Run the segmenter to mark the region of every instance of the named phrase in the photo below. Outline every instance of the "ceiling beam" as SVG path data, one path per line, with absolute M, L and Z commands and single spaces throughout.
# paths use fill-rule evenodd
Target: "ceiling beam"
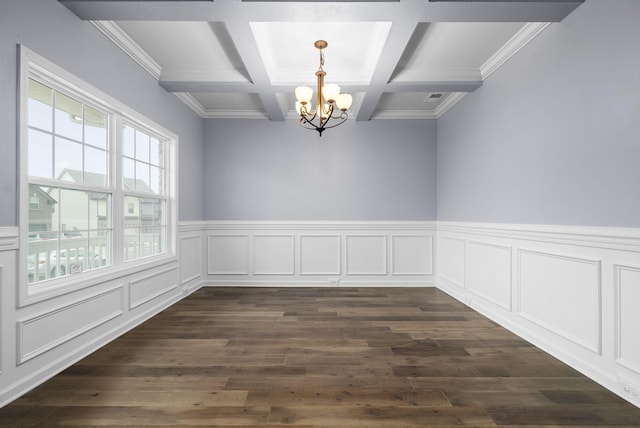
M 237 14 L 235 18 L 225 20 L 226 27 L 229 35 L 238 52 L 253 86 L 253 92 L 258 95 L 269 119 L 276 121 L 282 121 L 285 119 L 287 112 L 277 94 L 272 89 L 270 79 L 261 56 L 257 47 L 248 21 L 243 17 L 238 17 Z
M 407 11 L 403 11 L 394 16 L 394 24 L 391 28 L 380 56 L 385 61 L 379 61 L 371 79 L 370 85 L 363 98 L 359 106 L 356 117 L 357 121 L 370 120 L 378 103 L 400 60 L 407 45 L 411 39 L 418 24 L 418 22 L 413 14 Z
M 293 21 L 384 21 L 398 9 L 410 10 L 417 21 L 424 22 L 560 22 L 585 0 L 539 0 L 451 1 L 402 0 L 394 2 L 376 2 L 372 4 L 349 1 L 340 3 L 334 2 L 329 6 L 323 2 L 290 1 L 284 2 L 244 2 L 240 0 L 190 1 L 106 0 L 61 0 L 59 1 L 83 20 L 135 20 L 186 21 L 225 21 L 233 18 L 239 13 L 249 20 L 265 22 Z

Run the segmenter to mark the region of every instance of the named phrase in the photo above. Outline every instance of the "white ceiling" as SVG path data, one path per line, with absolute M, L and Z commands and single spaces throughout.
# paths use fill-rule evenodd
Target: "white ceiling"
M 315 73 L 319 65 L 319 54 L 312 44 L 319 39 L 326 39 L 325 60 L 326 82 L 341 84 L 342 91 L 354 94 L 354 102 L 348 114 L 358 120 L 385 118 L 437 118 L 467 93 L 476 90 L 489 75 L 552 22 L 559 22 L 583 1 L 528 0 L 474 0 L 318 1 L 210 0 L 183 1 L 115 0 L 60 0 L 82 19 L 89 20 L 159 81 L 163 88 L 174 93 L 203 118 L 264 118 L 279 120 L 295 117 L 293 89 L 299 85 L 315 87 Z

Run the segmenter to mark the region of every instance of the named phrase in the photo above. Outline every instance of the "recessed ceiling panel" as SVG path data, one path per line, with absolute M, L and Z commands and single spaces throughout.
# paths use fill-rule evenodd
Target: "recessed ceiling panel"
M 447 92 L 387 92 L 382 94 L 373 115 L 374 118 L 433 118 L 437 117 L 438 111 L 441 106 L 451 94 Z
M 214 80 L 232 82 L 246 82 L 247 78 L 242 73 L 243 66 L 234 53 L 234 47 L 229 45 L 229 37 L 219 37 L 225 31 L 223 23 L 196 22 L 148 21 L 117 21 L 118 26 L 137 44 L 162 67 L 162 79 L 167 80 L 177 80 L 201 81 Z
M 319 66 L 319 52 L 313 45 L 316 40 L 322 39 L 328 41 L 328 47 L 324 50 L 325 60 L 324 68 L 327 73 L 326 81 L 341 84 L 368 84 L 374 72 L 391 26 L 391 22 L 252 22 L 250 25 L 259 51 L 272 84 L 281 85 L 314 84 L 315 80 L 315 72 Z
M 435 80 L 468 80 L 480 78 L 480 68 L 486 62 L 523 28 L 524 23 L 477 23 L 439 22 L 429 24 L 418 28 L 424 30 L 410 52 L 406 55 L 400 69 L 396 70 L 394 80 L 398 82 L 406 81 Z

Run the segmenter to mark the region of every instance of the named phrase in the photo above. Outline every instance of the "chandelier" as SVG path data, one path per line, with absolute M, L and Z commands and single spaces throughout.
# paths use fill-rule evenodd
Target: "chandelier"
M 324 77 L 327 75 L 323 68 L 324 64 L 324 56 L 323 51 L 329 44 L 323 40 L 317 40 L 313 45 L 319 50 L 320 58 L 320 66 L 316 72 L 317 80 L 317 96 L 315 109 L 312 108 L 311 100 L 313 95 L 313 89 L 305 86 L 300 86 L 295 89 L 295 94 L 297 99 L 296 106 L 296 110 L 300 117 L 299 123 L 302 127 L 318 131 L 320 137 L 325 129 L 336 127 L 344 122 L 348 118 L 347 109 L 351 106 L 352 100 L 352 96 L 348 94 L 340 94 L 340 87 L 335 84 L 324 84 Z

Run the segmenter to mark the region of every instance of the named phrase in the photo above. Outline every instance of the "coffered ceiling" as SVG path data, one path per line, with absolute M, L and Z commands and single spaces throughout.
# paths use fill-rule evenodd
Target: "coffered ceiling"
M 315 87 L 315 72 L 319 65 L 319 54 L 312 44 L 319 39 L 326 39 L 325 60 L 326 82 L 339 84 L 343 91 L 353 94 L 354 102 L 348 114 L 358 120 L 386 118 L 437 118 L 466 94 L 477 89 L 487 77 L 552 22 L 559 22 L 583 1 L 529 0 L 476 1 L 438 0 L 355 1 L 319 1 L 209 0 L 183 1 L 115 0 L 60 0 L 82 19 L 90 21 L 153 76 L 164 89 L 175 94 L 201 116 L 207 118 L 266 118 L 276 121 L 294 117 L 295 87 L 301 85 Z

